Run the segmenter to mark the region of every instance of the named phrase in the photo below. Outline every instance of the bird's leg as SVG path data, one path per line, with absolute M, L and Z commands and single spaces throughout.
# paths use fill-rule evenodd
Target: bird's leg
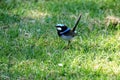
M 71 41 L 69 39 L 68 44 L 68 48 L 70 45 Z
M 63 48 L 65 49 L 69 49 L 71 41 L 69 39 L 68 44 L 68 45 Z

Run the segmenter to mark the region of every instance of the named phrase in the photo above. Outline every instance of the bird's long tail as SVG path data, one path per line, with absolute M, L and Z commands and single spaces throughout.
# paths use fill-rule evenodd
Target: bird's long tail
M 74 32 L 80 20 L 82 15 L 80 14 L 78 19 L 75 24 L 72 30 Z

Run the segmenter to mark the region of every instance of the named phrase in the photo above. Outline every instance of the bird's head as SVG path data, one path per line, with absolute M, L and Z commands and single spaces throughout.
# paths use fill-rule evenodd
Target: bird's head
M 66 30 L 67 28 L 67 26 L 63 24 L 58 24 L 57 23 L 56 28 L 58 32 L 62 32 Z

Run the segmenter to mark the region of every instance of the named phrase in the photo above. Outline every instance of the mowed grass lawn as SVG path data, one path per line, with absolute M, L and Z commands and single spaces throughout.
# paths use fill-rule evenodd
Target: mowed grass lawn
M 106 17 L 111 16 L 120 17 L 120 0 L 59 0 L 39 0 L 36 2 L 33 0 L 1 0 L 0 3 L 0 80 L 120 80 L 120 28 L 119 24 L 116 26 L 112 25 L 106 26 L 107 23 L 105 21 Z M 63 49 L 67 44 L 67 42 L 58 37 L 57 32 L 55 26 L 57 23 L 61 23 L 65 24 L 71 28 L 73 27 L 80 13 L 82 17 L 77 29 L 78 36 L 74 38 L 69 49 Z

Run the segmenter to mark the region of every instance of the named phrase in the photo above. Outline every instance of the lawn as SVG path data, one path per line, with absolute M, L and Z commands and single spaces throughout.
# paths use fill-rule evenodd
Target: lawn
M 120 19 L 118 25 L 113 25 L 113 22 L 111 22 L 107 25 L 106 17 L 113 16 L 116 18 L 120 18 L 120 0 L 59 0 L 38 0 L 36 3 L 35 0 L 0 0 L 0 80 L 120 80 L 120 23 Z M 68 50 L 63 48 L 67 45 L 67 42 L 58 37 L 55 25 L 59 23 L 65 24 L 71 28 L 73 27 L 80 13 L 82 16 L 78 26 L 76 30 L 78 34 L 72 41 L 71 45 Z

